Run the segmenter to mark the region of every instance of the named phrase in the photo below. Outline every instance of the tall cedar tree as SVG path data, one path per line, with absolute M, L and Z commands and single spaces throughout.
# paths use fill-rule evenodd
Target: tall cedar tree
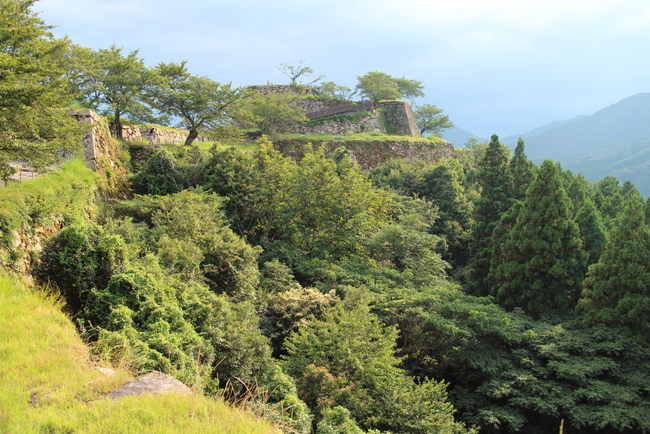
M 509 166 L 508 149 L 500 143 L 496 134 L 491 137 L 490 142 L 479 165 L 479 172 L 477 176 L 482 189 L 480 198 L 476 201 L 475 210 L 475 223 L 473 237 L 474 241 L 470 248 L 470 285 L 473 293 L 477 295 L 488 295 L 489 287 L 487 279 L 493 250 L 492 233 L 503 213 L 510 208 L 512 203 L 513 181 Z
M 583 244 L 583 249 L 588 253 L 587 265 L 596 263 L 599 259 L 604 247 L 606 238 L 606 231 L 599 213 L 591 199 L 585 198 L 582 206 L 576 216 L 576 222 L 579 227 Z
M 591 265 L 584 283 L 584 288 L 579 307 L 585 314 L 585 322 L 592 323 L 623 324 L 635 326 L 647 332 L 650 325 L 650 254 L 650 231 L 645 222 L 643 202 L 639 197 L 629 197 L 627 201 L 625 212 L 621 214 L 611 234 L 598 263 Z
M 513 198 L 517 200 L 523 200 L 526 194 L 526 190 L 535 178 L 536 174 L 536 166 L 529 160 L 525 154 L 525 147 L 523 139 L 519 138 L 514 154 L 510 162 L 510 169 L 512 174 L 514 187 L 513 194 Z
M 497 291 L 497 301 L 507 309 L 522 307 L 529 314 L 538 315 L 548 310 L 566 310 L 573 306 L 581 288 L 587 254 L 582 249 L 582 243 L 578 226 L 573 219 L 572 205 L 562 185 L 558 167 L 551 160 L 545 160 L 535 181 L 531 184 L 516 222 L 508 236 L 504 246 L 504 260 L 500 267 L 499 274 L 502 278 L 502 282 Z
M 487 281 L 489 282 L 490 295 L 496 297 L 498 289 L 504 282 L 508 277 L 503 276 L 503 265 L 506 261 L 508 257 L 506 253 L 510 247 L 506 245 L 510 232 L 516 224 L 519 213 L 523 205 L 523 201 L 517 201 L 510 209 L 503 213 L 497 225 L 493 231 L 492 236 L 493 248 L 489 272 Z

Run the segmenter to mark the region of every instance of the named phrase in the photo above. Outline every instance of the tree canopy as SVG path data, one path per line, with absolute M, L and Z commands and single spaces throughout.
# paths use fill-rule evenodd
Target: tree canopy
M 426 105 L 416 106 L 414 112 L 416 122 L 421 134 L 428 132 L 436 136 L 440 136 L 444 131 L 454 126 L 453 122 L 451 122 L 448 116 L 442 114 L 443 110 L 436 107 L 435 105 L 425 104 Z
M 424 96 L 423 86 L 420 81 L 403 78 L 395 78 L 385 73 L 374 71 L 358 77 L 358 83 L 355 88 L 361 96 L 376 102 L 383 100 L 393 100 L 402 98 L 411 99 Z
M 6 168 L 9 161 L 13 159 L 27 162 L 32 167 L 42 169 L 58 160 L 60 150 L 80 151 L 83 129 L 74 118 L 66 114 L 65 110 L 72 101 L 71 95 L 66 91 L 64 55 L 70 41 L 55 39 L 44 22 L 31 9 L 36 0 L 13 0 L 0 2 L 0 165 Z
M 158 110 L 169 117 L 179 119 L 178 126 L 189 129 L 189 133 L 184 145 L 189 146 L 198 136 L 200 131 L 215 135 L 232 133 L 233 124 L 239 109 L 239 103 L 246 97 L 246 91 L 241 88 L 234 88 L 229 84 L 221 84 L 206 77 L 196 76 L 189 73 L 185 61 L 178 63 L 160 63 L 155 70 L 160 80 L 157 85 L 150 91 L 151 103 Z
M 84 47 L 74 46 L 71 52 L 71 61 L 74 67 L 68 75 L 69 82 L 79 101 L 103 114 L 111 117 L 116 129 L 117 137 L 122 138 L 122 117 L 126 115 L 132 119 L 142 121 L 152 119 L 151 108 L 145 103 L 145 95 L 154 84 L 154 77 L 138 55 L 138 49 L 125 56 L 122 52 L 122 48 L 113 45 L 106 49 L 92 50 Z

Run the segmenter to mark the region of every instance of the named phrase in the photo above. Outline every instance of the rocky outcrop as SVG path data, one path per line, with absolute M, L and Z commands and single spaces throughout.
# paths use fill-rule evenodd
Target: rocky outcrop
M 175 378 L 169 375 L 154 371 L 128 382 L 117 389 L 107 394 L 107 398 L 114 399 L 118 399 L 126 396 L 148 394 L 176 393 L 181 394 L 191 394 L 192 390 Z

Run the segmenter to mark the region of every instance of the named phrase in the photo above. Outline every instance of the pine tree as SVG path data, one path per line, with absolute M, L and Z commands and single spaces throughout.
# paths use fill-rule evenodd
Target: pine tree
M 510 170 L 512 174 L 514 187 L 513 194 L 513 198 L 517 200 L 523 200 L 525 197 L 526 191 L 530 184 L 535 179 L 536 173 L 536 166 L 525 156 L 525 147 L 523 139 L 519 138 L 513 157 L 510 162 Z
M 591 265 L 584 281 L 584 288 L 578 308 L 585 314 L 585 322 L 590 323 L 627 324 L 648 331 L 650 314 L 650 231 L 645 222 L 643 201 L 638 197 L 633 196 L 626 200 L 626 208 L 617 221 L 598 263 Z
M 551 160 L 545 160 L 537 177 L 530 187 L 516 222 L 505 241 L 503 262 L 500 266 L 499 273 L 502 278 L 502 282 L 497 291 L 497 301 L 508 309 L 523 307 L 528 314 L 538 315 L 547 310 L 566 310 L 574 304 L 582 282 L 586 254 L 582 249 L 579 229 L 572 217 L 572 205 L 562 185 L 558 167 Z
M 509 158 L 507 148 L 499 142 L 498 136 L 494 134 L 479 165 L 479 172 L 477 177 L 482 187 L 481 195 L 475 206 L 475 224 L 473 232 L 473 243 L 470 247 L 470 286 L 473 292 L 478 295 L 488 295 L 489 287 L 487 280 L 493 248 L 492 239 L 492 233 L 503 213 L 510 208 L 512 201 L 513 182 L 509 167 Z

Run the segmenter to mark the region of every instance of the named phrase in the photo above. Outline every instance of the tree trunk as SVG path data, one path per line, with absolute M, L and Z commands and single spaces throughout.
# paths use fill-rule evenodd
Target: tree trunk
M 114 111 L 114 122 L 116 133 L 116 137 L 121 140 L 123 139 L 123 134 L 121 120 L 120 113 L 116 111 L 115 113 Z
M 190 146 L 194 140 L 198 137 L 198 132 L 196 129 L 192 128 L 191 130 L 190 128 L 189 134 L 185 141 L 184 146 Z

